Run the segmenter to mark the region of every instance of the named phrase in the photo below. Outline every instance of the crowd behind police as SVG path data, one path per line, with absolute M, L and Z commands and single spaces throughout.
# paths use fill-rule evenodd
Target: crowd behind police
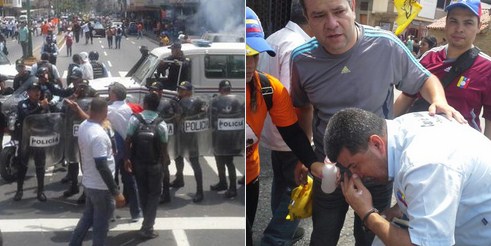
M 491 77 L 491 58 L 472 45 L 481 26 L 481 4 L 479 0 L 464 1 L 456 0 L 446 6 L 447 17 L 445 26 L 446 44 L 438 46 L 435 37 L 424 37 L 418 51 L 414 52 L 411 37 L 404 43 L 390 32 L 357 23 L 355 19 L 355 0 L 293 0 L 292 14 L 299 10 L 305 18 L 292 19 L 284 28 L 265 39 L 260 20 L 251 8 L 246 9 L 247 129 L 247 212 L 247 245 L 291 245 L 302 238 L 304 231 L 298 227 L 298 219 L 292 223 L 284 219 L 288 204 L 288 196 L 295 185 L 304 184 L 308 174 L 314 177 L 312 201 L 312 232 L 309 245 L 337 245 L 349 205 L 355 212 L 353 235 L 357 245 L 446 245 L 487 245 L 491 232 L 487 227 L 491 213 L 489 206 L 491 200 L 488 183 L 484 177 L 491 177 L 491 160 L 489 156 L 489 124 Z M 259 194 L 259 167 L 258 142 L 265 138 L 267 145 L 272 146 L 273 184 L 271 203 L 273 217 L 262 235 L 261 241 L 253 240 L 252 231 Z M 334 164 L 338 167 L 337 188 L 332 194 L 324 193 L 321 188 L 324 166 Z M 280 149 L 272 139 L 269 131 L 260 135 L 267 112 L 289 148 Z M 292 132 L 296 127 L 295 109 L 300 124 L 308 138 L 313 137 L 314 151 L 291 141 Z M 412 112 L 417 100 L 429 101 L 421 112 Z M 272 106 L 268 106 L 265 89 L 273 87 Z M 394 102 L 394 87 L 404 92 Z M 468 142 L 478 143 L 478 147 L 458 148 Z M 460 69 L 470 57 L 472 61 L 468 67 Z M 482 109 L 485 127 L 479 123 Z M 296 133 L 297 139 L 304 139 L 303 133 Z M 391 197 L 395 197 L 397 204 L 391 204 Z M 279 80 L 264 72 L 274 74 Z

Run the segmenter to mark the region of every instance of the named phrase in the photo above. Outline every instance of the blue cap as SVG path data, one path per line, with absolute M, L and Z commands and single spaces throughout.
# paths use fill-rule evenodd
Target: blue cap
M 271 56 L 275 56 L 276 55 L 274 51 L 269 44 L 265 41 L 264 32 L 260 20 L 254 11 L 248 7 L 246 7 L 246 55 L 249 56 L 255 55 L 259 53 L 266 52 Z
M 467 8 L 474 13 L 477 17 L 481 17 L 482 12 L 481 9 L 481 4 L 480 0 L 452 0 L 449 4 L 445 9 L 446 13 L 455 7 L 462 7 Z

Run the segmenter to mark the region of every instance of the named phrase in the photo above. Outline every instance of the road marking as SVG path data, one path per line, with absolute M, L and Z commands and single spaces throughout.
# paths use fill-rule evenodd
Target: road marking
M 107 62 L 109 67 L 112 67 L 112 63 L 108 60 Z M 106 53 L 105 51 L 104 53 Z
M 189 246 L 189 241 L 188 243 L 187 237 L 184 230 L 172 230 L 175 241 L 177 245 L 182 246 Z
M 108 56 L 107 52 L 105 51 L 103 52 L 105 56 Z
M 211 169 L 213 170 L 216 175 L 218 175 L 218 169 L 217 171 L 216 161 L 214 156 L 202 156 L 208 163 Z M 242 176 L 241 170 L 240 172 L 236 167 L 236 175 L 238 176 Z M 234 158 L 234 164 L 238 163 L 242 163 L 236 160 L 238 159 L 238 158 Z M 228 176 L 228 172 L 226 172 L 227 177 Z M 211 164 L 214 163 L 215 163 L 215 165 Z
M 176 239 L 185 240 L 187 241 L 187 238 L 180 234 L 186 230 L 245 230 L 245 217 L 179 217 L 167 218 L 156 218 L 154 228 L 156 230 L 169 230 L 178 231 L 173 234 L 177 235 Z M 13 232 L 42 232 L 65 231 L 72 231 L 75 227 L 79 220 L 80 219 L 74 218 L 51 219 L 49 218 L 39 218 L 37 219 L 10 219 L 0 220 L 0 225 L 2 233 Z M 141 228 L 142 220 L 131 224 L 129 219 L 123 218 L 125 219 L 119 219 L 115 222 L 110 224 L 110 231 L 129 231 L 138 230 Z
M 120 76 L 121 77 L 125 77 L 127 73 L 127 71 L 120 71 L 118 72 Z

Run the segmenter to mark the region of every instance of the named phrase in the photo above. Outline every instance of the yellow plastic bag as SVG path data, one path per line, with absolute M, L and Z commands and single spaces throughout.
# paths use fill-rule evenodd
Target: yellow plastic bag
M 291 199 L 290 203 L 288 207 L 289 208 L 289 212 L 285 219 L 292 221 L 296 219 L 307 218 L 312 216 L 312 190 L 313 182 L 312 177 L 308 176 L 307 184 L 299 186 L 292 191 L 291 195 Z

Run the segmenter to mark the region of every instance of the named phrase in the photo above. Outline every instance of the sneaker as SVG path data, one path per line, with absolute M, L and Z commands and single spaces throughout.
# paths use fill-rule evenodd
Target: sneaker
M 69 197 L 79 193 L 79 189 L 78 186 L 76 187 L 71 187 L 63 193 L 64 198 L 65 197 Z
M 141 217 L 139 216 L 135 217 L 132 217 L 131 220 L 132 223 L 135 223 L 139 221 Z
M 300 240 L 304 237 L 305 232 L 304 228 L 300 227 L 298 227 L 294 234 L 293 238 L 292 239 L 292 244 L 293 244 Z
M 23 191 L 17 191 L 13 199 L 15 201 L 20 201 L 22 199 L 23 195 Z
M 151 239 L 155 238 L 159 236 L 159 234 L 153 230 L 140 230 L 138 233 L 139 237 L 143 239 Z
M 175 180 L 170 183 L 170 187 L 176 188 L 180 188 L 184 186 L 184 182 L 183 179 L 178 179 L 176 178 Z
M 227 190 L 228 187 L 226 183 L 223 183 L 219 182 L 219 183 L 212 185 L 210 185 L 210 189 L 213 191 L 222 191 Z

